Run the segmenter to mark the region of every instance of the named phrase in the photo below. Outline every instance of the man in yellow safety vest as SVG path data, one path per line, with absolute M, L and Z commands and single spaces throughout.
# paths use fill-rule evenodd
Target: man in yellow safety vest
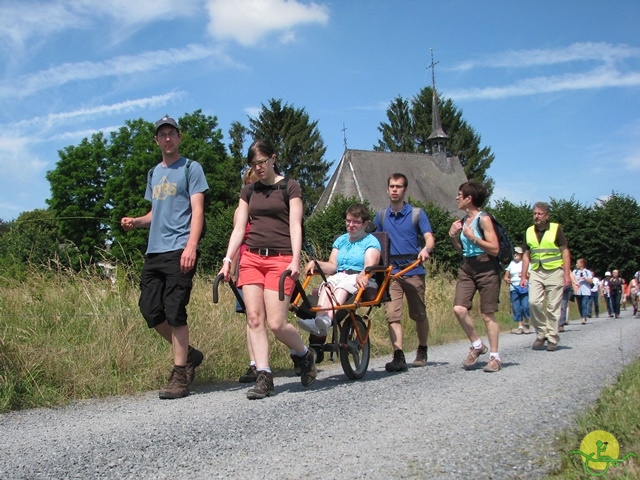
M 532 346 L 533 350 L 542 350 L 547 341 L 547 351 L 556 351 L 559 339 L 558 330 L 558 323 L 560 316 L 563 288 L 571 285 L 571 260 L 566 238 L 561 227 L 558 223 L 549 222 L 549 205 L 544 202 L 536 202 L 533 208 L 534 225 L 528 228 L 526 232 L 522 271 L 529 272 L 529 302 L 531 318 L 537 337 Z M 526 286 L 526 278 L 523 274 L 521 281 L 522 287 Z

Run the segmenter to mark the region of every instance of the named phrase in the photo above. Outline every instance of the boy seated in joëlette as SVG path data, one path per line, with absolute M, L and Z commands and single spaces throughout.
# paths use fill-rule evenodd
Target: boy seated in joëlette
M 347 233 L 340 236 L 333 242 L 331 254 L 328 261 L 309 261 L 304 270 L 307 275 L 312 275 L 319 266 L 323 273 L 330 275 L 320 287 L 317 307 L 325 310 L 318 312 L 315 319 L 298 319 L 298 324 L 300 328 L 313 334 L 321 336 L 326 336 L 332 324 L 335 312 L 333 306 L 343 304 L 351 294 L 356 293 L 358 289 L 370 287 L 377 288 L 377 284 L 373 278 L 369 279 L 365 272 L 366 267 L 378 265 L 381 253 L 381 247 L 377 237 L 366 232 L 370 219 L 368 208 L 361 204 L 354 204 L 348 207 L 345 220 Z

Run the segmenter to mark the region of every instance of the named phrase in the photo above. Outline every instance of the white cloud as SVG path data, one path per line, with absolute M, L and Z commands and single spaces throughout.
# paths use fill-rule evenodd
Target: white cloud
M 33 139 L 25 136 L 5 135 L 0 138 L 0 150 L 4 151 L 0 159 L 0 168 L 3 172 L 4 181 L 12 183 L 16 182 L 21 183 L 30 181 L 35 177 L 41 176 L 44 172 L 47 166 L 47 162 L 41 159 L 29 149 Z
M 454 67 L 453 71 L 464 71 L 476 68 L 486 67 L 493 68 L 518 68 L 535 66 L 554 65 L 563 63 L 587 61 L 607 62 L 632 58 L 640 58 L 640 48 L 624 45 L 614 45 L 606 43 L 575 43 L 566 47 L 550 49 L 541 49 L 506 51 L 495 55 L 491 55 L 481 59 L 464 62 Z
M 160 56 L 157 51 L 146 52 L 138 55 L 125 55 L 101 62 L 89 62 L 65 63 L 33 74 L 25 75 L 0 84 L 0 98 L 7 97 L 22 97 L 32 95 L 45 89 L 56 87 L 75 81 L 94 80 L 100 78 L 121 76 L 147 72 L 170 66 L 174 67 L 182 63 L 197 61 L 210 57 L 216 57 L 221 63 L 237 66 L 222 50 L 197 44 L 193 44 L 181 49 L 175 48 L 163 50 Z
M 234 40 L 245 46 L 254 46 L 263 38 L 273 32 L 282 32 L 280 39 L 284 42 L 289 42 L 295 39 L 292 29 L 300 24 L 311 23 L 325 25 L 329 20 L 328 6 L 314 3 L 304 3 L 294 0 L 208 0 L 207 8 L 210 16 L 209 32 L 216 38 Z
M 23 50 L 33 39 L 42 40 L 50 35 L 70 29 L 86 29 L 106 17 L 112 19 L 113 28 L 121 29 L 136 26 L 140 27 L 161 20 L 167 20 L 195 15 L 201 8 L 201 0 L 132 0 L 49 0 L 45 1 L 21 0 L 2 6 L 2 14 L 0 18 L 0 43 L 6 44 L 10 50 L 16 49 Z

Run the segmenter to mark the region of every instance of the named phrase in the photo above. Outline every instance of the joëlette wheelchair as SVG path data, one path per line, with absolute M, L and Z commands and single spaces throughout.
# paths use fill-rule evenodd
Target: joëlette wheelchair
M 371 327 L 370 315 L 373 308 L 388 300 L 388 288 L 390 283 L 421 263 L 415 256 L 395 256 L 391 259 L 410 262 L 400 271 L 392 275 L 393 266 L 390 262 L 388 235 L 384 232 L 373 232 L 382 247 L 379 265 L 367 267 L 365 271 L 368 279 L 373 277 L 377 284 L 377 288 L 368 287 L 364 289 L 360 289 L 340 305 L 333 297 L 331 306 L 323 308 L 318 306 L 318 289 L 314 288 L 307 294 L 314 276 L 320 275 L 325 282 L 326 278 L 318 266 L 315 273 L 306 277 L 303 282 L 297 281 L 291 300 L 290 310 L 298 317 L 304 319 L 315 318 L 317 313 L 333 310 L 334 318 L 328 337 L 310 334 L 309 345 L 316 351 L 318 364 L 323 361 L 325 352 L 330 353 L 331 359 L 338 354 L 345 375 L 352 380 L 361 379 L 367 371 L 370 358 L 370 340 L 369 335 Z M 280 299 L 284 301 L 284 280 L 291 272 L 285 271 L 280 278 Z
M 323 362 L 325 352 L 329 352 L 332 360 L 337 352 L 346 377 L 352 380 L 362 379 L 368 368 L 370 357 L 370 340 L 369 335 L 371 327 L 370 315 L 373 308 L 388 300 L 388 288 L 391 282 L 422 263 L 413 255 L 389 256 L 389 236 L 384 232 L 373 232 L 381 246 L 380 264 L 365 269 L 368 278 L 374 277 L 378 287 L 360 289 L 341 304 L 335 302 L 328 308 L 317 307 L 318 296 L 317 288 L 312 288 L 312 279 L 319 274 L 326 282 L 326 278 L 319 267 L 313 275 L 306 276 L 302 282 L 296 281 L 291 300 L 290 310 L 299 318 L 307 319 L 314 318 L 318 312 L 334 310 L 334 319 L 329 336 L 321 336 L 310 334 L 309 346 L 316 351 L 317 363 Z M 279 283 L 279 297 L 282 302 L 285 298 L 284 284 L 291 271 L 287 270 L 281 275 Z M 240 306 L 244 309 L 244 303 L 240 291 L 231 280 L 229 284 Z M 223 276 L 218 274 L 213 283 L 213 302 L 218 304 L 218 286 Z M 398 272 L 392 275 L 393 266 L 389 260 L 409 263 Z M 307 295 L 307 289 L 312 291 Z

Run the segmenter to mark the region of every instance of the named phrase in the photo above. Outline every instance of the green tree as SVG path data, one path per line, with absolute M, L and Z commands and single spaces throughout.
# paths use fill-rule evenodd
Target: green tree
M 317 121 L 310 121 L 309 116 L 304 109 L 298 109 L 288 104 L 282 104 L 282 100 L 270 99 L 268 107 L 263 104 L 257 119 L 249 118 L 250 126 L 248 130 L 253 139 L 264 139 L 271 143 L 277 151 L 278 163 L 282 174 L 298 181 L 301 187 L 306 214 L 310 214 L 320 197 L 327 179 L 329 164 L 322 159 L 327 150 L 317 127 Z
M 389 119 L 389 124 L 383 123 L 378 127 L 378 131 L 382 134 L 382 139 L 373 149 L 379 151 L 402 152 L 412 153 L 416 152 L 416 140 L 413 131 L 413 125 L 408 101 L 405 100 L 399 95 L 392 103 L 387 110 L 387 115 Z
M 378 145 L 373 147 L 376 151 L 431 153 L 431 148 L 428 138 L 432 131 L 433 99 L 433 89 L 425 86 L 411 101 L 411 107 L 400 95 L 395 99 L 387 110 L 388 123 L 382 121 L 378 129 L 382 135 L 382 139 L 378 141 Z M 453 155 L 458 157 L 468 179 L 482 183 L 492 192 L 494 182 L 487 174 L 489 168 L 495 157 L 489 147 L 481 147 L 481 136 L 462 118 L 462 113 L 454 104 L 451 99 L 444 100 L 438 96 L 438 105 L 443 129 L 449 137 L 448 148 Z M 410 121 L 406 118 L 409 113 Z
M 47 266 L 52 259 L 60 258 L 61 248 L 61 243 L 58 233 L 58 224 L 54 213 L 51 209 L 45 210 L 39 209 L 21 213 L 16 220 L 11 222 L 11 228 L 0 237 L 0 261 L 3 267 L 3 275 L 15 278 L 17 273 L 21 271 L 25 265 L 40 266 Z M 71 248 L 69 253 L 73 254 L 75 249 Z
M 86 263 L 91 261 L 97 249 L 104 249 L 108 226 L 108 211 L 104 196 L 104 189 L 109 160 L 106 140 L 100 131 L 93 135 L 90 141 L 85 137 L 78 146 L 69 146 L 58 152 L 60 158 L 54 170 L 47 172 L 46 177 L 50 184 L 51 196 L 46 202 L 57 217 L 59 233 L 62 238 L 76 247 L 80 253 L 80 260 Z
M 485 209 L 493 214 L 498 221 L 504 226 L 511 241 L 514 246 L 523 246 L 525 243 L 525 237 L 526 231 L 533 223 L 532 206 L 526 203 L 516 205 L 506 199 L 501 199 L 494 202 L 493 207 Z
M 582 249 L 581 253 L 587 261 L 590 269 L 594 270 L 602 276 L 606 270 L 619 269 L 620 275 L 628 281 L 639 268 L 640 254 L 640 208 L 637 201 L 632 197 L 613 192 L 609 198 L 596 202 L 587 219 L 583 218 L 575 232 L 576 237 L 580 236 Z

